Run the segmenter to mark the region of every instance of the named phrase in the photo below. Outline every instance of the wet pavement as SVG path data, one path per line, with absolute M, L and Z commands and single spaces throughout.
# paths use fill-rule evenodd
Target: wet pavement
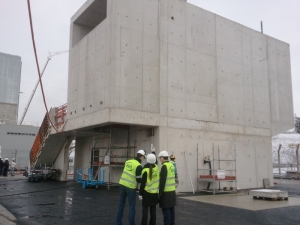
M 118 187 L 113 187 L 108 191 L 106 187 L 82 189 L 81 185 L 75 182 L 44 181 L 36 182 L 28 182 L 25 177 L 20 175 L 14 177 L 0 178 L 0 204 L 13 214 L 17 220 L 15 223 L 19 225 L 34 225 L 73 224 L 106 225 L 115 224 L 116 213 L 118 200 Z M 294 206 L 269 209 L 254 211 L 243 209 L 183 199 L 181 197 L 191 196 L 194 194 L 178 194 L 178 199 L 176 209 L 176 225 L 251 225 L 255 224 L 268 225 L 279 225 L 283 224 L 296 225 L 300 224 L 300 218 L 299 214 L 300 206 Z M 300 181 L 292 180 L 275 180 L 276 184 L 274 189 L 287 190 L 290 196 L 300 197 Z M 141 202 L 137 200 L 136 211 L 136 224 L 140 224 L 141 218 Z M 161 209 L 157 206 L 157 225 L 163 224 L 163 219 Z M 123 224 L 127 224 L 128 207 L 126 207 L 124 213 Z

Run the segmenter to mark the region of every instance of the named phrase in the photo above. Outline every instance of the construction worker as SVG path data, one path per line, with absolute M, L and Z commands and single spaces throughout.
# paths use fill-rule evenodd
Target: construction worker
M 11 176 L 16 176 L 14 174 L 15 166 L 16 168 L 16 163 L 14 158 L 12 158 L 12 161 L 10 167 L 11 165 L 11 171 L 10 169 Z
M 168 158 L 169 156 L 168 152 L 164 150 L 159 153 L 158 157 L 162 165 L 160 173 L 159 195 L 159 205 L 161 209 L 162 207 L 162 212 L 164 216 L 164 225 L 174 225 L 175 223 L 175 213 L 176 197 L 175 188 L 176 190 L 175 175 L 175 169 L 173 163 L 169 162 Z
M 3 163 L 3 176 L 7 176 L 7 174 L 9 167 L 9 163 L 8 158 L 5 158 L 5 159 Z
M 147 164 L 143 167 L 142 174 L 142 180 L 139 193 L 139 199 L 142 200 L 143 211 L 142 212 L 142 218 L 141 225 L 155 225 L 156 223 L 156 205 L 157 205 L 159 201 L 158 197 L 159 179 L 159 171 L 155 154 L 151 153 L 147 155 Z M 150 207 L 150 220 L 148 224 L 148 213 Z
M 170 158 L 170 159 L 174 166 L 175 170 L 175 174 L 176 188 L 179 183 L 178 177 L 177 168 L 175 160 L 176 159 L 175 155 L 171 155 Z
M 124 169 L 119 182 L 120 186 L 120 196 L 118 209 L 116 223 L 118 225 L 122 225 L 122 221 L 123 213 L 126 201 L 126 198 L 128 198 L 129 204 L 129 215 L 128 219 L 129 221 L 129 225 L 135 225 L 135 210 L 136 196 L 136 192 L 137 184 L 142 182 L 141 181 L 141 175 L 142 169 L 141 162 L 145 159 L 146 153 L 145 151 L 141 149 L 141 150 L 137 151 L 137 156 L 133 159 L 127 160 L 125 163 Z

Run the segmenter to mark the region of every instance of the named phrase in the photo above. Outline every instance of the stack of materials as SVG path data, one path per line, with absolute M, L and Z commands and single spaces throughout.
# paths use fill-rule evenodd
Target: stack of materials
M 250 196 L 253 196 L 253 199 L 272 200 L 288 200 L 288 192 L 286 191 L 277 190 L 269 189 L 260 189 L 256 190 L 250 190 L 249 193 Z

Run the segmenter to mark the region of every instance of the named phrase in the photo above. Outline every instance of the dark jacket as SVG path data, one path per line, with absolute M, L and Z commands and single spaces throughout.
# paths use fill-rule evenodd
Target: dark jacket
M 164 165 L 162 165 L 160 175 L 159 196 L 160 194 L 159 207 L 162 208 L 170 208 L 175 206 L 176 204 L 176 192 L 174 191 L 169 192 L 165 192 L 163 191 L 166 183 L 167 173 L 167 167 Z
M 3 169 L 4 169 L 8 170 L 9 166 L 9 161 L 7 160 L 6 159 L 3 163 Z
M 158 204 L 159 200 L 158 198 L 158 194 L 156 193 L 157 194 L 148 193 L 148 192 L 143 189 L 145 189 L 145 185 L 147 181 L 148 172 L 144 172 L 144 174 L 142 176 L 142 180 L 139 193 L 140 196 L 143 196 L 142 204 L 145 208 L 146 207 L 152 206 Z M 148 163 L 143 167 L 146 168 L 150 168 L 150 164 Z
M 137 183 L 141 183 L 141 179 L 142 180 L 140 176 L 141 176 L 142 171 L 142 167 L 140 164 L 136 169 L 136 177 L 139 177 L 137 178 L 136 179 Z M 133 158 L 138 161 L 140 163 L 141 163 L 141 159 L 140 159 L 137 157 Z
M 3 169 L 3 162 L 1 158 L 0 161 L 0 169 Z

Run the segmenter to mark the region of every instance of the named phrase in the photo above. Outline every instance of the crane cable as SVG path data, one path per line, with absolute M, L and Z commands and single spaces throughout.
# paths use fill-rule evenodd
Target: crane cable
M 50 117 L 48 109 L 45 98 L 41 76 L 38 60 L 36 51 L 36 47 L 35 42 L 33 28 L 31 12 L 30 4 L 30 0 L 27 0 L 28 6 L 29 17 L 30 23 L 31 32 L 33 48 L 34 48 L 34 52 L 35 56 L 36 64 L 38 72 L 40 85 L 42 93 L 44 105 L 46 110 L 47 116 L 52 126 L 56 131 L 57 132 L 59 132 L 57 128 L 54 125 Z

